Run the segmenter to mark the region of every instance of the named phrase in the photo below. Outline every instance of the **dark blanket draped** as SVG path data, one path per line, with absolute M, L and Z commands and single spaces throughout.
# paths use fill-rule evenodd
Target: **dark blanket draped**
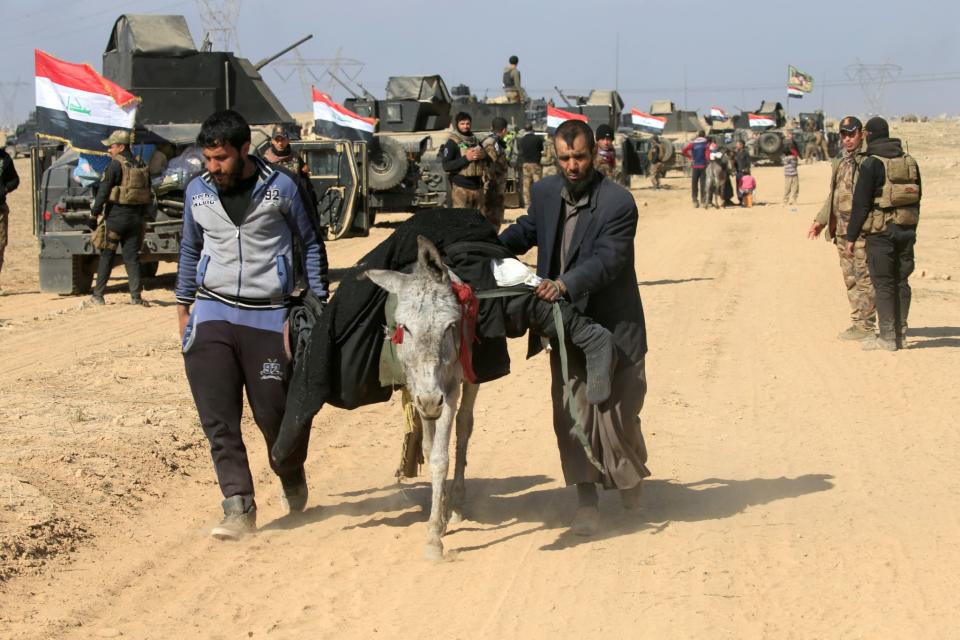
M 419 212 L 398 226 L 392 235 L 362 258 L 359 263 L 345 273 L 337 290 L 314 328 L 301 358 L 295 362 L 287 397 L 285 413 L 279 436 L 271 452 L 274 460 L 283 461 L 306 435 L 313 417 L 325 403 L 348 409 L 388 400 L 394 389 L 380 386 L 379 363 L 384 337 L 386 291 L 360 275 L 368 269 L 411 270 L 418 256 L 417 236 L 422 235 L 434 243 L 453 272 L 477 291 L 497 287 L 489 264 L 492 258 L 513 257 L 499 241 L 496 231 L 478 211 L 470 209 L 432 209 Z M 474 344 L 473 361 L 479 383 L 507 375 L 510 365 L 506 342 L 506 325 L 503 299 L 481 300 L 477 328 L 478 342 Z

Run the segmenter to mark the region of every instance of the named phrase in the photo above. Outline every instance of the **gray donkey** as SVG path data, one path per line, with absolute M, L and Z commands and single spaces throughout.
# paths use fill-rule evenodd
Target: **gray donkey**
M 397 353 L 405 373 L 406 384 L 423 424 L 423 455 L 431 466 L 432 496 L 426 551 L 427 558 L 438 560 L 443 556 L 442 536 L 448 523 L 462 521 L 465 494 L 464 477 L 468 444 L 473 428 L 473 413 L 479 386 L 465 380 L 460 359 L 462 310 L 450 283 L 457 277 L 448 271 L 435 245 L 418 235 L 418 261 L 412 273 L 372 269 L 365 272 L 366 277 L 397 297 L 395 320 L 402 337 L 397 346 Z M 570 341 L 584 352 L 587 372 L 587 401 L 599 405 L 609 397 L 611 376 L 617 360 L 613 336 L 603 327 L 580 315 L 568 304 L 560 304 L 558 310 Z M 519 336 L 530 329 L 551 338 L 560 337 L 551 304 L 529 295 L 515 299 L 513 319 Z M 457 441 L 454 478 L 448 497 L 445 486 L 449 463 L 449 443 L 455 411 Z
M 465 380 L 459 357 L 461 309 L 451 287 L 451 276 L 435 246 L 422 236 L 418 238 L 419 251 L 417 265 L 411 274 L 376 269 L 366 271 L 365 275 L 377 285 L 398 297 L 395 317 L 398 328 L 403 331 L 403 339 L 397 346 L 397 353 L 406 375 L 406 384 L 423 424 L 423 452 L 430 465 L 432 480 L 432 497 L 426 551 L 427 558 L 438 560 L 444 555 L 441 538 L 449 521 L 460 522 L 465 493 L 464 482 L 467 449 L 473 426 L 473 412 L 479 386 Z M 449 498 L 446 494 L 445 484 L 449 465 L 449 444 L 455 411 L 457 440 L 454 478 Z

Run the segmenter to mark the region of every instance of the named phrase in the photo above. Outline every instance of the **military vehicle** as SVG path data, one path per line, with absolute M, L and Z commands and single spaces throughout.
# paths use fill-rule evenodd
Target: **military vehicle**
M 777 165 L 781 164 L 782 155 L 787 146 L 788 132 L 785 128 L 787 122 L 784 110 L 780 102 L 763 101 L 758 109 L 752 112 L 742 112 L 732 118 L 733 128 L 732 135 L 726 125 L 716 130 L 711 126 L 711 137 L 722 146 L 729 146 L 738 141 L 743 141 L 746 149 L 755 163 L 767 162 Z M 751 115 L 760 116 L 770 123 L 758 126 L 755 118 L 751 119 Z
M 667 100 L 658 100 L 651 104 L 648 114 L 665 119 L 663 129 L 659 136 L 665 153 L 662 159 L 666 169 L 685 170 L 688 164 L 681 152 L 684 145 L 695 136 L 697 131 L 705 128 L 696 111 L 677 109 L 674 102 Z M 653 143 L 653 133 L 641 131 L 634 126 L 630 114 L 625 114 L 619 131 L 623 134 L 621 145 L 624 161 L 624 172 L 630 175 L 648 175 L 650 170 L 647 155 Z
M 155 200 L 149 205 L 141 257 L 145 276 L 155 275 L 159 261 L 177 260 L 183 219 L 183 195 L 187 180 L 202 169 L 199 152 L 193 144 L 203 120 L 214 111 L 228 107 L 242 112 L 252 127 L 254 147 L 269 137 L 270 127 L 277 122 L 294 126 L 294 120 L 265 83 L 258 70 L 281 54 L 253 63 L 232 53 L 196 49 L 184 16 L 154 15 L 122 15 L 113 26 L 103 57 L 103 75 L 143 99 L 137 114 L 134 152 L 144 152 L 144 158 L 162 148 L 171 166 L 180 165 L 182 171 L 169 171 L 155 181 Z M 90 240 L 95 222 L 90 209 L 96 186 L 73 177 L 81 159 L 73 150 L 59 156 L 43 146 L 32 151 L 34 230 L 40 244 L 39 267 L 40 290 L 61 293 L 87 293 L 99 258 Z M 363 232 L 369 221 L 362 216 L 353 216 L 353 224 Z
M 452 98 L 442 78 L 437 75 L 427 76 L 395 76 L 388 79 L 384 99 L 356 95 L 343 101 L 346 108 L 362 116 L 376 118 L 378 122 L 378 132 L 367 150 L 366 174 L 370 210 L 401 212 L 441 206 L 446 202 L 448 188 L 447 177 L 436 154 L 447 138 L 446 131 L 450 125 Z
M 17 126 L 14 133 L 8 136 L 6 142 L 6 150 L 12 158 L 29 157 L 32 148 L 41 145 L 57 150 L 62 150 L 62 143 L 49 139 L 37 138 L 37 119 L 35 111 L 31 111 L 25 121 Z
M 793 139 L 797 144 L 802 158 L 805 154 L 807 145 L 816 145 L 816 131 L 822 132 L 827 143 L 828 157 L 836 157 L 839 152 L 839 133 L 826 130 L 824 113 L 820 109 L 810 113 L 798 113 L 797 125 L 792 131 Z

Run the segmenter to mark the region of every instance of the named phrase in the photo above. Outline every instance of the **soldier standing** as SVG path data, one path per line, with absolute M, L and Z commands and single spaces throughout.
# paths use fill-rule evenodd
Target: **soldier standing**
M 660 182 L 664 172 L 663 168 L 664 164 L 665 150 L 659 136 L 655 135 L 652 139 L 647 155 L 650 168 L 650 175 L 653 188 L 659 190 L 661 186 Z
M 533 130 L 532 124 L 528 123 L 524 126 L 524 134 L 517 138 L 516 145 L 522 167 L 522 181 L 523 203 L 525 207 L 529 206 L 530 200 L 530 191 L 532 184 L 540 180 L 543 174 L 543 169 L 541 162 L 544 150 L 544 140 L 542 136 L 536 134 Z
M 503 86 L 508 102 L 517 103 L 523 102 L 526 96 L 521 84 L 521 80 L 520 73 L 517 67 L 518 63 L 518 58 L 515 54 L 509 57 L 509 65 L 504 69 L 503 76 Z
M 498 232 L 503 222 L 504 212 L 504 194 L 506 186 L 508 167 L 506 148 L 504 138 L 507 128 L 507 121 L 501 117 L 495 117 L 492 121 L 492 135 L 485 138 L 481 145 L 488 159 L 485 164 L 483 201 L 481 211 Z
M 603 124 L 597 128 L 596 134 L 597 152 L 594 161 L 594 168 L 600 173 L 618 183 L 620 182 L 615 149 L 614 144 L 614 139 L 615 135 L 613 130 L 609 125 Z
M 851 215 L 845 238 L 847 256 L 853 256 L 858 241 L 865 237 L 867 265 L 875 288 L 879 335 L 875 340 L 864 342 L 863 349 L 895 351 L 903 346 L 912 294 L 908 279 L 915 266 L 914 251 L 922 191 L 919 167 L 915 159 L 903 151 L 900 140 L 889 136 L 888 122 L 880 117 L 872 117 L 865 125 L 867 148 L 854 189 Z
M 542 177 L 546 177 L 552 175 L 556 175 L 558 171 L 556 163 L 557 159 L 555 145 L 553 137 L 548 135 L 544 142 L 543 156 L 541 162 L 543 168 Z
M 6 202 L 6 195 L 18 188 L 20 180 L 12 159 L 4 148 L 0 148 L 0 272 L 2 272 L 5 248 L 8 242 L 9 224 L 9 208 Z M 3 291 L 0 287 L 0 295 L 3 295 Z
M 479 141 L 472 131 L 472 116 L 464 111 L 456 115 L 453 129 L 448 140 L 440 151 L 443 169 L 450 174 L 451 206 L 455 208 L 466 208 L 483 209 L 483 179 L 486 169 L 487 156 Z
M 851 255 L 847 254 L 845 238 L 850 221 L 854 191 L 860 165 L 865 156 L 862 149 L 864 135 L 861 121 L 852 115 L 841 120 L 840 131 L 842 150 L 840 156 L 833 161 L 830 189 L 827 199 L 808 232 L 808 237 L 812 239 L 818 236 L 825 227 L 828 231 L 827 239 L 836 243 L 844 282 L 851 311 L 851 326 L 839 334 L 840 340 L 864 340 L 874 338 L 876 326 L 876 308 L 874 287 L 868 270 L 865 238 L 858 238 Z
M 278 124 L 273 127 L 270 143 L 266 150 L 262 154 L 263 159 L 270 164 L 279 165 L 299 177 L 303 169 L 303 164 L 298 154 L 294 153 L 290 143 L 290 134 L 286 127 L 282 124 Z
M 109 150 L 112 160 L 104 172 L 92 208 L 92 213 L 97 217 L 103 216 L 106 230 L 103 247 L 101 248 L 95 287 L 90 302 L 95 305 L 103 305 L 106 284 L 112 270 L 114 256 L 118 247 L 122 247 L 122 254 L 128 278 L 129 291 L 132 304 L 147 306 L 141 295 L 139 252 L 143 237 L 146 206 L 152 199 L 149 170 L 140 159 L 134 158 L 130 151 L 130 132 L 117 129 L 103 143 Z

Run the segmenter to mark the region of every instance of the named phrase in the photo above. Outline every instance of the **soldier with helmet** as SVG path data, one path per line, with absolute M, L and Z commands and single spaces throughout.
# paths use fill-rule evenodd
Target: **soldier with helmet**
M 290 132 L 286 126 L 282 124 L 277 124 L 273 128 L 269 145 L 262 154 L 263 159 L 268 163 L 281 166 L 291 172 L 296 176 L 299 176 L 303 168 L 303 164 L 298 154 L 293 152 L 290 142 L 291 137 Z
M 900 139 L 890 137 L 887 120 L 874 116 L 864 125 L 867 147 L 854 190 L 850 221 L 845 238 L 847 255 L 852 255 L 858 238 L 865 237 L 867 264 L 875 288 L 879 334 L 874 340 L 863 343 L 863 349 L 895 351 L 903 347 L 903 340 L 907 327 L 912 294 L 908 279 L 915 266 L 914 250 L 922 192 L 920 172 L 916 160 L 903 150 Z
M 103 305 L 106 284 L 112 270 L 113 260 L 118 247 L 122 247 L 123 260 L 127 271 L 129 291 L 132 304 L 147 306 L 141 295 L 139 252 L 143 237 L 146 207 L 152 200 L 149 169 L 140 158 L 135 158 L 130 151 L 131 137 L 129 131 L 117 130 L 101 143 L 107 147 L 112 160 L 104 172 L 91 211 L 105 227 L 101 246 L 99 263 L 95 287 L 90 302 L 95 305 Z

